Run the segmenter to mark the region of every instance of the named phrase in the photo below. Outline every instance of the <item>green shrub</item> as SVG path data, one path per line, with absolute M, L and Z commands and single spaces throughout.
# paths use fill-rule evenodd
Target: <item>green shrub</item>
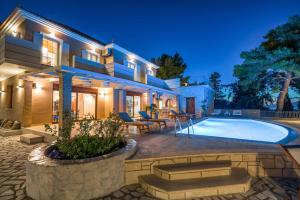
M 121 121 L 118 116 L 114 114 L 110 114 L 108 118 L 104 120 L 95 120 L 92 116 L 85 118 L 79 122 L 79 127 L 77 130 L 77 134 L 72 138 L 68 137 L 68 134 L 61 133 L 62 137 L 58 137 L 54 150 L 48 154 L 51 157 L 62 159 L 81 159 L 94 157 L 99 156 L 110 153 L 119 149 L 125 146 L 126 144 L 125 138 L 120 134 Z M 49 125 L 45 125 L 45 130 L 53 134 L 57 134 L 57 129 L 53 128 L 52 129 Z M 72 125 L 67 125 L 67 127 L 75 127 Z M 70 121 L 70 123 L 74 123 Z M 68 132 L 71 130 L 67 130 Z

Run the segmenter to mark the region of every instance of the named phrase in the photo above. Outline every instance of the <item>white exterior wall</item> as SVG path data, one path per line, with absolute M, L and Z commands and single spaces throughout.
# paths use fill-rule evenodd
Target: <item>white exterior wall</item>
M 180 87 L 175 90 L 180 94 L 180 110 L 186 112 L 186 98 L 190 97 L 194 97 L 195 99 L 195 111 L 196 113 L 200 113 L 201 111 L 201 107 L 203 103 L 204 100 L 206 100 L 206 106 L 209 112 L 213 110 L 213 96 L 214 92 L 212 88 L 210 86 L 206 85 L 196 85 L 198 86 L 194 86 Z

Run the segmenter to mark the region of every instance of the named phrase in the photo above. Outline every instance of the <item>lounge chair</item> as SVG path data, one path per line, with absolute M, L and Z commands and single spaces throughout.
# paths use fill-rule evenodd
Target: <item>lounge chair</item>
M 242 116 L 242 110 L 233 110 L 233 111 L 232 115 L 235 116 Z
M 167 127 L 167 123 L 166 125 L 167 119 L 154 119 L 149 116 L 145 111 L 139 111 L 139 113 L 141 117 L 141 121 L 146 121 L 153 122 L 158 124 L 161 129 L 163 125 L 164 129 L 165 128 Z
M 176 117 L 180 119 L 184 119 L 187 120 L 192 117 L 191 116 L 191 115 L 188 114 L 181 111 L 180 112 L 180 113 L 175 112 L 177 111 L 171 110 L 170 111 L 172 118 L 174 118 L 175 120 Z
M 140 121 L 135 121 L 131 118 L 127 112 L 119 112 L 118 114 L 120 118 L 123 122 L 124 123 L 123 126 L 126 126 L 128 132 L 128 127 L 131 126 L 136 126 L 139 130 L 139 131 L 141 135 L 143 130 L 147 130 L 149 133 L 150 129 L 150 125 L 154 124 L 152 122 Z
M 215 109 L 214 112 L 211 113 L 212 116 L 216 116 L 221 115 L 221 111 L 222 113 L 221 109 Z
M 230 111 L 226 110 L 224 113 L 224 116 L 230 116 L 231 115 Z

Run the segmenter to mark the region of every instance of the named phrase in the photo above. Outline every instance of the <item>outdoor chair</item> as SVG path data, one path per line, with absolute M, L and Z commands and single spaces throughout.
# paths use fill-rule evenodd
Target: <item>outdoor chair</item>
M 187 114 L 182 112 L 183 113 L 178 113 L 174 110 L 170 110 L 171 116 L 175 121 L 176 118 L 188 120 L 190 117 L 191 116 Z
M 138 128 L 141 135 L 143 130 L 148 130 L 146 131 L 150 132 L 150 125 L 154 124 L 152 122 L 140 121 L 135 121 L 131 118 L 127 112 L 119 112 L 118 114 L 120 118 L 123 122 L 123 127 L 124 125 L 127 129 L 128 132 L 128 127 L 130 126 L 134 126 Z
M 163 125 L 164 128 L 168 127 L 167 126 L 167 119 L 154 119 L 150 117 L 152 116 L 150 116 L 144 111 L 139 111 L 139 113 L 141 117 L 140 121 L 141 120 L 142 121 L 146 121 L 153 122 L 158 124 L 161 129 Z
M 242 116 L 242 110 L 233 110 L 233 111 L 232 115 L 235 116 Z
M 212 116 L 217 116 L 221 115 L 221 111 L 222 113 L 221 109 L 215 109 L 214 112 L 211 113 Z

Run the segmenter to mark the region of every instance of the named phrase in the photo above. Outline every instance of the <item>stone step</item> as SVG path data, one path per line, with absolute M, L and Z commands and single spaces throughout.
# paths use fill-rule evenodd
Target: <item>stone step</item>
M 166 180 L 178 180 L 194 178 L 208 177 L 221 176 L 230 175 L 231 173 L 231 161 L 203 161 L 205 162 L 188 163 L 176 164 L 162 165 L 158 166 L 154 166 L 154 174 Z
M 166 199 L 170 200 L 177 199 L 186 199 L 216 195 L 221 195 L 239 193 L 244 193 L 250 188 L 251 178 L 248 174 L 246 170 L 241 168 L 232 168 L 231 175 L 227 176 L 210 177 L 202 178 L 179 180 L 174 180 L 170 181 L 163 179 L 159 177 L 154 174 L 139 176 L 139 181 L 144 189 L 155 197 L 161 199 Z
M 27 144 L 33 144 L 40 143 L 44 141 L 44 137 L 42 136 L 37 135 L 29 133 L 30 134 L 24 134 L 20 136 L 20 141 Z

